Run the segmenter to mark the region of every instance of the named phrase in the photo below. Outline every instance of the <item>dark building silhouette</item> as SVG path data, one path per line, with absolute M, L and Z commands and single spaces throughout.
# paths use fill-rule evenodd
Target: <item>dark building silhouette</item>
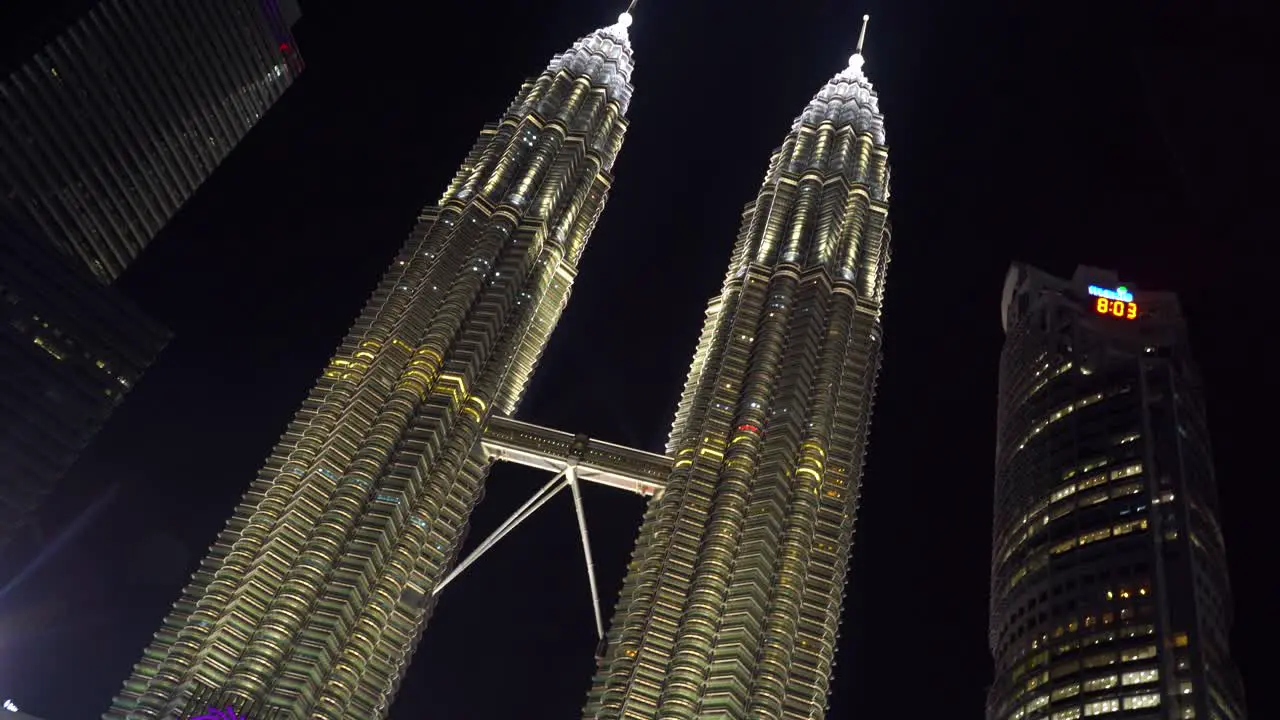
M 1068 282 L 1022 264 L 1009 270 L 1001 304 L 1006 339 L 1000 362 L 991 597 L 990 642 L 997 676 L 989 695 L 987 720 L 1070 720 L 1093 717 L 1245 720 L 1243 688 L 1227 648 L 1232 607 L 1201 381 L 1189 350 L 1186 327 L 1174 293 L 1141 291 L 1120 282 L 1115 272 L 1081 267 Z
M 0 523 L 0 547 L 31 519 L 31 514 L 166 341 L 167 334 L 106 285 L 116 279 L 304 69 L 289 29 L 301 14 L 295 0 L 201 0 L 196 2 L 45 0 L 14 0 L 0 9 L 0 222 L 5 223 L 0 260 L 0 344 Z
M 289 28 L 299 15 L 295 0 L 204 0 L 178 3 L 161 0 L 120 0 L 93 4 L 71 20 L 66 17 L 81 5 L 53 2 L 47 14 L 32 10 L 26 43 L 43 42 L 38 51 L 15 67 L 6 62 L 0 91 L 0 214 L 30 220 L 48 241 L 81 262 L 104 283 L 115 280 L 304 69 Z M 62 20 L 71 23 L 45 42 L 41 32 Z
M 0 553 L 24 528 L 34 511 L 167 341 L 167 334 L 111 288 L 101 286 L 90 274 L 31 232 L 9 220 L 0 219 Z

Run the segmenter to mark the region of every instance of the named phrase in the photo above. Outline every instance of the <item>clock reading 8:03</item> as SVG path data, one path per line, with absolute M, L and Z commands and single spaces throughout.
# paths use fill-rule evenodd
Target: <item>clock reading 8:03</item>
M 1120 300 L 1114 300 L 1103 297 L 1096 298 L 1095 308 L 1097 313 L 1131 320 L 1136 318 L 1138 313 L 1138 305 L 1134 302 L 1128 302 Z

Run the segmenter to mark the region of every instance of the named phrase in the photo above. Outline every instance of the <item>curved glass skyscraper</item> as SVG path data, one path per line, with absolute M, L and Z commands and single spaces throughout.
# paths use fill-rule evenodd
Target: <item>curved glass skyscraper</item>
M 815 719 L 825 715 L 881 340 L 880 317 L 889 252 L 889 170 L 883 120 L 873 86 L 862 71 L 861 41 L 858 54 L 813 97 L 773 156 L 760 191 L 746 209 L 721 293 L 712 299 L 667 445 L 674 464 L 663 491 L 650 502 L 583 717 L 590 719 Z
M 1245 720 L 1242 686 L 1227 649 L 1232 606 L 1201 385 L 1187 342 L 1185 325 L 1175 295 L 1122 286 L 1114 272 L 1081 267 L 1069 282 L 1020 264 L 1008 271 L 1001 314 L 1007 336 L 1001 358 L 991 597 L 990 643 L 997 675 L 989 696 L 987 720 L 1071 720 L 1095 717 L 1224 720 Z
M 631 92 L 632 57 L 625 13 L 617 24 L 595 31 L 555 58 L 538 78 L 525 84 L 499 121 L 486 127 L 441 199 L 423 210 L 418 224 L 230 520 L 105 716 L 116 720 L 166 719 L 200 713 L 209 705 L 232 706 L 247 718 L 371 719 L 384 717 L 434 605 L 405 600 L 427 596 L 454 563 L 473 506 L 479 500 L 490 461 L 479 440 L 490 413 L 512 413 L 568 298 L 579 259 L 610 191 L 610 170 L 622 144 Z

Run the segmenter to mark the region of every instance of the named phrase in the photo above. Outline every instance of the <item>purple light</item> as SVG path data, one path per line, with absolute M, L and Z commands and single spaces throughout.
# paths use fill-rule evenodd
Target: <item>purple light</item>
M 202 715 L 194 716 L 189 720 L 248 720 L 238 714 L 230 705 L 223 709 L 219 709 L 212 707 L 208 708 L 208 712 Z

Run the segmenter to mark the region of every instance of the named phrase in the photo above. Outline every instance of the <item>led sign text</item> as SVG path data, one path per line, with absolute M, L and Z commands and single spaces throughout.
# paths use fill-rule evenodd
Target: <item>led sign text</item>
M 1130 303 L 1134 302 L 1134 298 L 1124 285 L 1112 290 L 1093 285 L 1089 285 L 1088 289 L 1089 295 Z
M 1095 311 L 1099 314 L 1132 320 L 1138 316 L 1138 307 L 1132 294 L 1123 285 L 1113 290 L 1092 285 L 1087 288 L 1089 294 L 1096 297 Z

